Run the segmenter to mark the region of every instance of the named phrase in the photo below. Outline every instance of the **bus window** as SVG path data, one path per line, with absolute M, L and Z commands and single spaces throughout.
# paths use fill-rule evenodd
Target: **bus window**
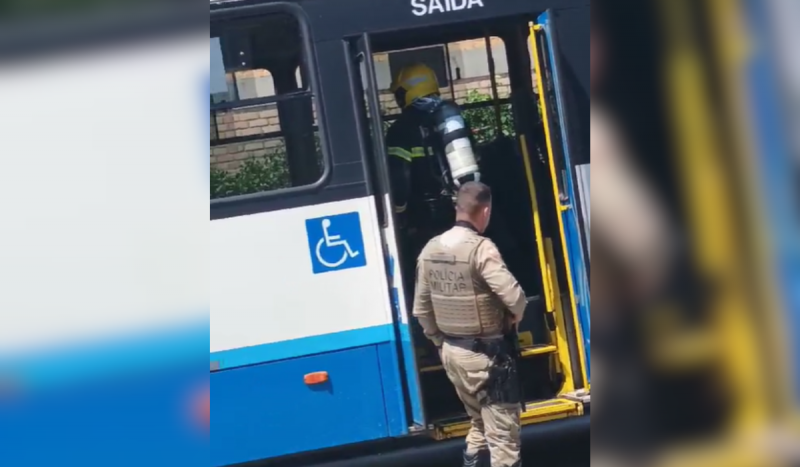
M 453 100 L 466 109 L 463 116 L 469 121 L 477 144 L 487 144 L 502 136 L 514 137 L 515 133 L 510 100 L 510 87 L 506 52 L 504 43 L 499 37 L 455 42 L 447 45 L 450 65 L 455 81 L 450 90 Z M 474 104 L 481 107 L 471 108 Z M 493 61 L 494 70 L 490 69 Z
M 298 19 L 288 14 L 274 14 L 229 26 L 212 27 L 212 68 L 210 143 L 211 199 L 228 198 L 314 184 L 320 180 L 324 170 L 314 99 L 308 81 L 305 77 L 307 64 L 304 56 Z
M 510 101 L 510 89 L 506 53 L 503 41 L 497 37 L 490 37 L 491 53 L 487 48 L 486 39 L 480 38 L 453 42 L 434 46 L 378 53 L 374 57 L 382 110 L 387 124 L 396 119 L 400 111 L 389 89 L 392 78 L 405 65 L 417 62 L 425 63 L 436 72 L 442 97 L 457 103 L 465 109 L 464 114 L 474 132 L 478 145 L 490 142 L 502 134 L 513 137 L 515 133 Z M 489 64 L 490 59 L 494 61 L 494 87 Z

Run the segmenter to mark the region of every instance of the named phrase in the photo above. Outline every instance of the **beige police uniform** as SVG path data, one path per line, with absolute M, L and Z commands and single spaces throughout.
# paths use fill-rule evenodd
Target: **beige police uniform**
M 472 426 L 467 437 L 467 452 L 471 454 L 489 448 L 493 467 L 509 467 L 517 465 L 520 457 L 520 404 L 489 403 L 480 394 L 488 382 L 492 361 L 488 356 L 445 342 L 445 336 L 456 338 L 460 337 L 499 338 L 503 335 L 506 311 L 513 313 L 519 323 L 522 319 L 526 303 L 524 291 L 510 272 L 493 242 L 468 228 L 457 226 L 429 241 L 418 258 L 413 314 L 419 321 L 427 337 L 437 346 L 441 346 L 443 366 L 471 418 Z

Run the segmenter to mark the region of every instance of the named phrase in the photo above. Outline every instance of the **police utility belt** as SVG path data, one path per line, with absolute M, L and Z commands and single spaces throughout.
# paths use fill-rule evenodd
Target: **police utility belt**
M 445 336 L 444 340 L 450 345 L 478 353 L 484 354 L 490 358 L 494 358 L 498 356 L 508 355 L 512 351 L 508 347 L 507 342 L 501 337 L 486 338 L 478 337 L 461 337 Z
M 478 390 L 477 395 L 479 401 L 482 405 L 495 403 L 520 404 L 521 410 L 525 410 L 523 390 L 515 360 L 511 355 L 511 350 L 504 338 L 456 337 L 445 336 L 445 340 L 448 344 L 488 356 L 494 362 L 489 371 L 489 377 L 485 386 Z

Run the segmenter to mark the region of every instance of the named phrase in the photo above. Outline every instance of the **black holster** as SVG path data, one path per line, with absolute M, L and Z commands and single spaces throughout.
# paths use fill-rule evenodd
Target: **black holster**
M 492 361 L 492 365 L 489 371 L 489 379 L 485 388 L 477 394 L 482 404 L 520 404 L 522 400 L 521 388 L 517 363 L 511 352 L 513 351 L 505 340 L 494 340 L 488 341 L 476 340 L 472 350 L 487 355 Z

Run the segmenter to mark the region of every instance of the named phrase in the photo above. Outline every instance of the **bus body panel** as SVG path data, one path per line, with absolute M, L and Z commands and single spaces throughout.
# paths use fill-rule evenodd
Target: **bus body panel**
M 380 1 L 350 0 L 300 0 L 291 3 L 298 3 L 307 16 L 316 42 L 339 40 L 343 37 L 356 37 L 366 32 L 372 34 L 433 26 L 445 26 L 456 23 L 488 21 L 498 18 L 526 15 L 542 12 L 550 8 L 568 9 L 573 8 L 587 8 L 590 0 L 465 0 L 466 7 L 462 9 L 441 11 L 431 5 L 436 3 L 445 7 L 451 0 L 385 0 Z M 231 8 L 241 5 L 260 4 L 262 0 L 237 0 L 211 3 L 211 10 Z M 418 4 L 425 4 L 425 13 L 421 14 Z
M 310 59 L 320 80 L 316 96 L 326 112 L 321 112 L 332 163 L 331 177 L 318 189 L 252 203 L 212 203 L 211 242 L 211 378 L 215 412 L 210 428 L 217 433 L 212 451 L 212 466 L 225 465 L 290 455 L 404 435 L 427 428 L 420 390 L 420 380 L 410 329 L 411 304 L 406 302 L 401 275 L 414 272 L 400 270 L 392 216 L 381 225 L 377 202 L 391 213 L 388 195 L 373 192 L 376 188 L 355 178 L 359 163 L 367 174 L 367 153 L 359 155 L 347 149 L 359 150 L 346 126 L 351 119 L 349 97 L 356 96 L 346 86 L 347 69 L 341 59 L 342 38 L 354 22 L 363 23 L 366 13 L 349 0 L 297 2 L 311 27 L 314 56 Z M 530 13 L 545 10 L 527 2 L 484 0 L 486 11 L 458 12 L 434 17 L 410 17 L 407 22 L 383 13 L 409 4 L 394 0 L 373 13 L 393 28 L 421 26 L 435 22 L 461 22 L 467 18 L 482 19 L 523 9 Z M 330 382 L 308 386 L 305 376 L 326 371 Z M 244 1 L 212 5 L 212 10 L 256 3 Z M 326 118 L 333 108 L 342 112 L 341 118 Z M 321 225 L 330 219 L 326 238 Z M 346 13 L 349 19 L 339 21 L 337 16 Z
M 372 197 L 357 199 L 218 220 L 211 222 L 211 379 L 215 410 L 210 427 L 218 434 L 212 452 L 213 465 L 224 465 L 406 434 L 407 429 L 395 330 L 389 296 L 387 270 Z M 305 375 L 327 371 L 328 383 L 310 386 L 304 382 Z
M 221 466 L 383 438 L 390 435 L 390 424 L 397 424 L 402 406 L 390 403 L 397 398 L 387 393 L 397 390 L 399 381 L 390 373 L 382 373 L 384 366 L 391 368 L 393 364 L 390 349 L 393 343 L 385 342 L 351 349 L 212 373 L 211 379 L 214 398 L 214 414 L 211 425 L 214 439 L 211 449 L 211 465 Z M 327 383 L 308 385 L 304 383 L 304 375 L 325 370 L 330 378 Z
M 402 271 L 395 226 L 394 216 L 389 214 L 394 210 L 389 184 L 390 177 L 386 166 L 388 162 L 382 130 L 370 125 L 368 114 L 364 112 L 357 119 L 361 131 L 363 150 L 367 157 L 374 158 L 369 165 L 373 172 L 372 185 L 376 206 L 382 208 L 377 210 L 382 227 L 382 240 L 385 248 L 384 253 L 387 259 L 388 286 L 396 330 L 395 338 L 399 340 L 399 345 L 393 349 L 402 365 L 401 385 L 405 391 L 400 391 L 400 404 L 407 409 L 407 418 L 404 422 L 402 433 L 393 433 L 393 435 L 407 434 L 412 423 L 416 430 L 427 426 L 422 398 L 422 388 L 417 365 L 416 350 L 413 342 L 409 318 L 411 304 L 407 303 L 407 297 L 403 281 L 404 274 L 411 274 L 411 271 Z M 368 109 L 375 115 L 380 115 L 381 109 L 370 34 L 363 34 L 360 38 L 354 39 L 348 46 L 348 71 L 353 97 L 363 95 L 365 107 L 362 111 Z
M 537 17 L 537 23 L 543 26 L 547 39 L 547 47 L 553 72 L 552 80 L 555 89 L 558 124 L 560 128 L 565 167 L 559 167 L 563 172 L 564 187 L 568 208 L 560 212 L 565 231 L 566 249 L 568 253 L 573 287 L 572 291 L 578 314 L 577 330 L 583 342 L 583 354 L 581 358 L 586 369 L 587 383 L 590 383 L 590 311 L 590 298 L 587 266 L 584 260 L 586 251 L 586 239 L 582 239 L 578 208 L 579 198 L 576 191 L 574 178 L 575 166 L 570 156 L 570 151 L 580 137 L 573 134 L 576 130 L 569 126 L 576 122 L 572 120 L 583 116 L 569 115 L 569 108 L 564 101 L 564 96 L 561 57 L 556 54 L 557 41 L 554 11 L 549 11 Z M 587 16 L 583 20 L 588 24 L 589 11 L 575 10 L 571 14 Z M 582 76 L 576 76 L 579 82 Z M 578 127 L 578 131 L 584 130 Z
M 406 396 L 410 412 L 411 421 L 419 427 L 425 427 L 427 423 L 422 402 L 422 395 L 419 369 L 417 365 L 416 355 L 409 318 L 410 310 L 413 305 L 406 302 L 406 293 L 404 289 L 401 268 L 398 260 L 399 256 L 396 239 L 393 219 L 389 217 L 387 227 L 384 231 L 389 257 L 389 267 L 392 305 L 394 310 L 397 329 L 396 339 L 399 339 L 404 365 L 404 379 L 408 392 Z M 385 199 L 387 207 L 392 205 L 387 194 Z M 404 433 L 408 432 L 407 426 L 404 426 Z
M 780 337 L 787 339 L 794 366 L 787 369 L 791 373 L 794 403 L 800 407 L 800 338 L 800 286 L 800 247 L 798 229 L 800 222 L 798 215 L 797 179 L 800 174 L 800 162 L 792 159 L 791 141 L 780 113 L 793 110 L 789 107 L 781 108 L 780 93 L 800 95 L 795 81 L 784 79 L 785 88 L 775 87 L 776 83 L 780 83 L 779 72 L 771 61 L 783 59 L 777 53 L 764 50 L 752 57 L 747 68 L 748 104 L 752 114 L 752 123 L 754 127 L 754 144 L 759 156 L 758 164 L 763 203 L 774 247 L 770 261 L 774 266 L 778 283 L 776 288 L 780 294 L 779 300 L 786 312 L 786 316 L 778 318 L 786 323 L 787 334 Z M 787 2 L 770 4 L 749 1 L 744 3 L 743 9 L 746 14 L 747 25 L 760 36 L 768 38 L 768 43 L 778 51 L 780 36 L 768 31 L 769 22 L 787 15 L 794 6 Z M 784 46 L 788 50 L 788 32 L 787 28 Z
M 279 360 L 392 340 L 392 319 L 386 283 L 385 267 L 371 197 L 219 220 L 211 222 L 211 359 L 220 369 Z M 341 215 L 349 216 L 360 224 L 360 230 L 337 235 L 350 242 L 357 255 L 350 268 L 314 273 L 317 239 L 308 240 L 307 223 L 328 218 L 333 222 L 329 233 L 336 236 L 337 218 Z M 342 246 L 331 250 L 330 264 L 335 264 L 346 251 Z

